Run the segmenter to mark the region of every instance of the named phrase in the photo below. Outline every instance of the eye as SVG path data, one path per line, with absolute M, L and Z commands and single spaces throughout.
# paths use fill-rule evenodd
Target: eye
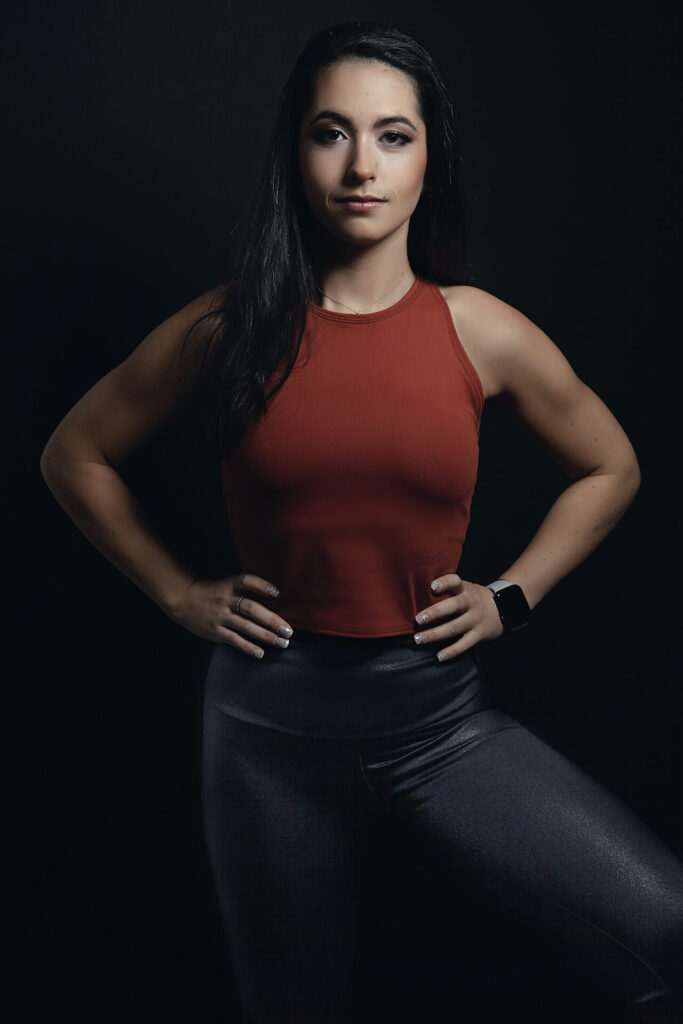
M 329 142 L 334 142 L 338 141 L 336 137 L 331 137 L 331 133 L 337 136 L 343 135 L 342 134 L 341 130 L 331 127 L 325 127 L 315 132 L 314 137 L 317 141 L 324 143 Z
M 412 140 L 408 136 L 401 132 L 394 130 L 389 130 L 383 134 L 382 138 L 389 138 L 389 144 L 393 147 L 399 147 L 411 142 Z

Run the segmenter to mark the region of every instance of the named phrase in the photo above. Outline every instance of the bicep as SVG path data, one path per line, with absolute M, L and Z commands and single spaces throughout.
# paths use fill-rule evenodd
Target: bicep
M 507 356 L 502 361 L 502 394 L 514 415 L 569 476 L 574 478 L 597 472 L 623 472 L 637 465 L 632 446 L 619 422 L 599 396 L 580 379 L 558 348 L 539 328 L 527 321 L 510 340 Z
M 196 356 L 191 347 L 182 346 L 188 331 L 199 318 L 210 309 L 219 288 L 198 298 L 151 331 L 125 359 L 94 384 L 70 410 L 53 433 L 47 447 L 66 448 L 72 456 L 118 465 L 181 412 L 192 396 L 196 382 Z
M 574 478 L 597 472 L 637 472 L 637 461 L 632 446 L 622 427 L 604 402 L 578 376 L 562 352 L 544 332 L 521 312 L 486 293 L 472 289 L 468 298 L 473 315 L 467 319 L 477 326 L 471 328 L 472 342 L 494 380 L 493 392 L 500 396 L 504 405 L 568 475 Z

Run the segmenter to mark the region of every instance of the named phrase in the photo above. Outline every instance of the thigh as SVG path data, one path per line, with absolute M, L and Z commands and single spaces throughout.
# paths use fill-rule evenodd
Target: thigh
M 250 1024 L 286 1021 L 290 1024 L 336 1024 L 346 1019 L 355 944 L 357 875 L 356 862 L 357 845 L 371 803 L 355 752 L 324 738 L 293 735 L 241 720 L 223 712 L 207 699 L 204 724 L 202 795 L 206 838 L 245 1019 Z
M 672 999 L 670 988 L 680 996 L 683 923 L 683 863 L 609 791 L 509 715 L 489 708 L 433 739 L 388 751 L 366 748 L 363 764 L 371 787 L 390 812 L 421 833 L 447 861 L 498 899 L 556 935 L 584 958 L 622 998 L 633 1005 L 660 1004 L 664 1015 L 652 1020 L 679 1020 L 674 1011 L 665 1009 Z

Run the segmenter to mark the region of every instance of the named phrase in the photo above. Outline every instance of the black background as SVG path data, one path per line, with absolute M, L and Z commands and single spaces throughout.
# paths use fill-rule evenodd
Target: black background
M 423 42 L 443 71 L 457 107 L 468 184 L 474 282 L 520 309 L 544 329 L 621 420 L 640 458 L 644 482 L 635 503 L 601 548 L 543 601 L 527 633 L 485 648 L 484 659 L 504 706 L 605 783 L 681 854 L 681 809 L 679 454 L 677 153 L 677 7 L 496 2 L 460 3 L 281 4 L 132 0 L 16 4 L 5 15 L 7 293 L 4 303 L 7 399 L 6 581 L 7 718 L 15 759 L 5 785 L 18 858 L 12 876 L 11 945 L 26 1015 L 42 1000 L 76 1020 L 238 1021 L 235 996 L 203 846 L 198 798 L 201 686 L 210 646 L 179 628 L 89 545 L 53 499 L 39 474 L 39 456 L 53 428 L 76 400 L 163 319 L 224 279 L 235 228 L 255 185 L 280 87 L 310 33 L 350 16 L 391 21 Z M 408 839 L 386 828 L 369 858 L 364 949 L 366 1005 L 374 1018 L 451 1021 L 457 1008 L 480 1022 L 517 1012 L 527 1020 L 621 1020 L 620 1011 L 578 965 L 444 876 Z M 238 569 L 220 497 L 217 467 L 200 446 L 197 423 L 189 415 L 129 460 L 122 471 L 164 540 L 198 572 L 215 577 Z M 480 478 L 460 574 L 483 583 L 499 575 L 527 542 L 565 480 L 518 429 L 491 408 L 482 426 Z

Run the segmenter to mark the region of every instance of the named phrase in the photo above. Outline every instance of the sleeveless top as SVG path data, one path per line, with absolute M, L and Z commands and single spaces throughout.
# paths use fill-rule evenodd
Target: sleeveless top
M 304 334 L 295 367 L 264 413 L 251 422 L 240 444 L 221 464 L 224 496 L 233 537 L 243 571 L 261 576 L 279 588 L 280 598 L 268 602 L 293 628 L 350 637 L 390 636 L 414 632 L 416 612 L 440 600 L 429 588 L 434 577 L 457 571 L 477 475 L 479 426 L 484 400 L 481 382 L 457 335 L 448 305 L 436 284 L 420 276 L 394 306 L 369 314 L 337 313 L 309 302 Z

